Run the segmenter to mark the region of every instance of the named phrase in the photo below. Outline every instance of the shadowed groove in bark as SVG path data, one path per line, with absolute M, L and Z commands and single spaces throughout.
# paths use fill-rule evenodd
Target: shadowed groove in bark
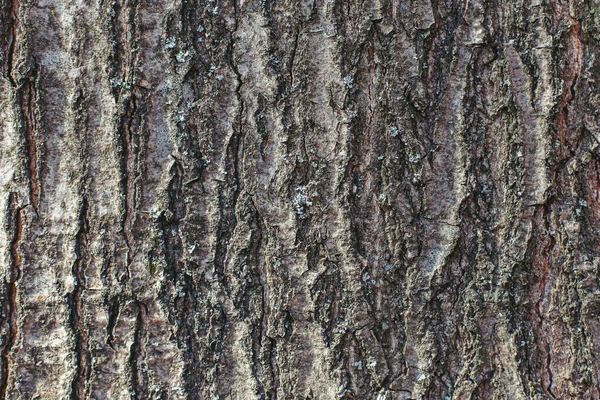
M 8 398 L 9 377 L 11 372 L 10 365 L 10 355 L 16 340 L 17 333 L 17 283 L 21 276 L 22 257 L 20 251 L 21 242 L 23 238 L 23 214 L 24 207 L 16 207 L 17 195 L 10 192 L 8 202 L 8 219 L 10 222 L 10 230 L 12 233 L 12 238 L 10 244 L 10 250 L 11 264 L 10 269 L 5 272 L 4 283 L 3 318 L 5 316 L 8 327 L 8 331 L 3 341 L 2 349 L 0 354 L 2 359 L 2 372 L 0 378 L 0 398 L 4 399 Z
M 125 105 L 125 113 L 123 117 L 123 126 L 120 137 L 120 150 L 123 154 L 120 158 L 122 163 L 121 167 L 122 175 L 121 185 L 123 196 L 123 209 L 122 228 L 127 248 L 126 264 L 128 269 L 132 261 L 134 255 L 133 253 L 135 244 L 134 241 L 133 229 L 135 204 L 135 166 L 136 154 L 135 152 L 137 131 L 136 133 L 133 127 L 133 120 L 137 110 L 135 94 L 131 94 L 129 100 Z
M 135 328 L 133 338 L 133 342 L 130 349 L 129 367 L 131 372 L 131 386 L 133 399 L 140 400 L 148 398 L 147 379 L 147 372 L 143 362 L 144 352 L 146 337 L 146 320 L 148 311 L 146 305 L 139 301 L 135 300 L 134 303 L 137 310 L 135 324 Z
M 124 0 L 122 4 L 114 1 L 111 25 L 115 39 L 115 46 L 113 50 L 114 76 L 111 80 L 116 99 L 121 104 L 123 111 L 118 131 L 118 148 L 120 155 L 119 159 L 121 163 L 121 184 L 123 214 L 121 224 L 127 251 L 125 262 L 128 276 L 130 278 L 129 268 L 135 254 L 135 239 L 136 207 L 138 184 L 138 167 L 140 147 L 140 131 L 141 119 L 138 101 L 138 96 L 140 89 L 133 85 L 136 83 L 135 71 L 137 36 L 137 29 L 136 22 L 138 2 L 134 0 Z
M 71 400 L 84 399 L 86 395 L 86 383 L 89 379 L 91 371 L 91 356 L 89 351 L 88 336 L 85 320 L 82 297 L 86 284 L 85 274 L 87 250 L 88 216 L 88 201 L 85 195 L 83 195 L 79 219 L 79 228 L 76 235 L 75 244 L 76 259 L 73 266 L 73 274 L 75 278 L 75 287 L 69 298 L 70 308 L 70 323 L 75 339 L 75 347 L 76 369 L 72 383 Z
M 106 343 L 112 348 L 114 348 L 115 332 L 115 327 L 119 316 L 120 310 L 120 300 L 118 295 L 115 295 L 107 302 L 108 316 L 106 331 Z
M 0 7 L 1 16 L 3 23 L 3 31 L 0 32 L 0 46 L 3 50 L 0 56 L 0 61 L 3 65 L 3 74 L 13 88 L 17 87 L 13 74 L 13 70 L 14 54 L 16 45 L 18 22 L 19 4 L 19 0 L 2 0 Z
M 21 107 L 21 112 L 23 116 L 24 142 L 25 142 L 27 167 L 29 176 L 29 187 L 31 202 L 36 214 L 39 207 L 40 197 L 40 186 L 38 168 L 38 146 L 36 138 L 36 119 L 34 110 L 35 100 L 35 87 L 34 83 L 37 75 L 34 68 L 32 74 L 17 90 L 17 94 Z

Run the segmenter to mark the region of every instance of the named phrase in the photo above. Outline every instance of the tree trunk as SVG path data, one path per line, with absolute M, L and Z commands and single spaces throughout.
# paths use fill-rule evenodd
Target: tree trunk
M 593 2 L 385 0 L 0 0 L 0 252 L 1 282 L 0 399 L 600 399 L 600 205 L 600 74 L 595 56 L 600 42 L 600 8 Z

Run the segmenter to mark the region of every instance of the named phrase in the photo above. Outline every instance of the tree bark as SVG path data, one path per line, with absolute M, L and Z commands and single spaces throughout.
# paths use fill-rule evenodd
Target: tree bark
M 579 1 L 297 0 L 0 0 L 0 274 L 0 399 L 600 399 L 600 262 L 600 75 L 595 57 L 600 43 L 600 9 L 596 3 Z

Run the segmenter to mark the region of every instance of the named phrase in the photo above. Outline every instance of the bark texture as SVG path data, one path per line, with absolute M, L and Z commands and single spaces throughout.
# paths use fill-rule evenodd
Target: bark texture
M 600 46 L 600 3 L 591 0 L 0 0 L 0 399 L 600 399 L 600 147 L 600 70 L 595 56 Z

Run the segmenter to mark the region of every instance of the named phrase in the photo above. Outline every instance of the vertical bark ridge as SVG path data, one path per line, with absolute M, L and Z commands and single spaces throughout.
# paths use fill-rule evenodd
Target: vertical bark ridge
M 597 91 L 598 9 L 579 2 L 484 1 L 308 0 L 294 1 L 214 0 L 81 2 L 41 1 L 27 2 L 0 2 L 0 69 L 0 196 L 6 207 L 0 239 L 0 260 L 4 272 L 0 396 L 20 398 L 367 398 L 598 398 L 598 313 L 599 132 Z

